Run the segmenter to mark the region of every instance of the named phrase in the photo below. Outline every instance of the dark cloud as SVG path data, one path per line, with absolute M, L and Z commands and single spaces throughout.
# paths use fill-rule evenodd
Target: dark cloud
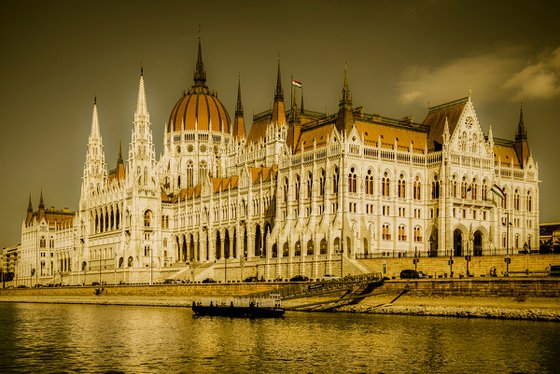
M 541 220 L 560 220 L 556 186 L 560 181 L 557 172 L 556 140 L 560 131 L 556 124 L 560 115 L 558 92 L 558 47 L 560 43 L 554 1 L 515 2 L 501 1 L 298 1 L 268 2 L 256 1 L 91 1 L 0 1 L 0 160 L 2 211 L 0 222 L 0 245 L 17 243 L 30 191 L 36 208 L 42 187 L 47 206 L 77 208 L 94 92 L 97 96 L 101 128 L 108 167 L 114 167 L 120 140 L 126 156 L 130 136 L 140 65 L 144 66 L 148 102 L 157 152 L 161 151 L 163 127 L 182 90 L 191 86 L 199 23 L 202 27 L 203 48 L 209 86 L 216 91 L 230 113 L 234 112 L 238 74 L 241 74 L 243 102 L 249 123 L 253 114 L 268 109 L 272 103 L 278 53 L 280 57 L 286 92 L 291 74 L 303 82 L 306 109 L 335 112 L 342 84 L 343 62 L 348 61 L 351 88 L 355 105 L 362 105 L 365 111 L 398 118 L 411 114 L 420 122 L 425 115 L 427 100 L 433 104 L 462 97 L 471 87 L 479 121 L 485 131 L 491 124 L 495 136 L 513 139 L 520 103 L 523 98 L 530 145 L 539 164 L 541 180 Z

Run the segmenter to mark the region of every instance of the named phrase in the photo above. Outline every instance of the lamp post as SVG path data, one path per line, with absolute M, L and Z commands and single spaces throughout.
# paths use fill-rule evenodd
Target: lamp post
M 511 263 L 511 259 L 509 255 L 509 227 L 511 223 L 510 222 L 510 215 L 508 210 L 506 213 L 506 256 L 504 260 L 506 264 L 506 271 L 505 276 L 509 276 L 509 264 Z
M 415 249 L 415 251 L 413 261 L 415 273 L 417 270 L 417 265 L 419 261 L 417 250 L 416 246 Z
M 454 260 L 453 259 L 453 249 L 451 249 L 451 252 L 450 257 L 448 261 L 448 263 L 450 267 L 450 277 L 453 277 L 453 264 Z
M 150 285 L 154 284 L 153 283 L 153 248 L 150 248 Z

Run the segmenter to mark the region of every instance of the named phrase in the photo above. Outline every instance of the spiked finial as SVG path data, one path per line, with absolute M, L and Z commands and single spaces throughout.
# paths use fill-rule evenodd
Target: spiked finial
M 344 81 L 341 100 L 340 101 L 340 106 L 344 106 L 351 109 L 352 107 L 352 98 L 351 93 L 349 89 L 348 78 L 348 67 L 346 62 L 345 61 L 344 72 Z
M 527 131 L 524 124 L 523 107 L 523 103 L 521 103 L 519 119 L 519 121 L 516 136 L 516 140 L 527 140 Z
M 238 88 L 237 99 L 236 112 L 236 116 L 238 113 L 242 113 L 240 114 L 243 115 L 243 108 L 241 100 L 241 96 L 240 79 L 240 73 L 238 76 Z
M 283 91 L 281 81 L 280 62 L 280 56 L 278 56 L 278 65 L 277 78 L 277 82 L 275 94 L 275 101 L 283 101 L 284 97 L 283 96 Z
M 42 190 L 41 188 L 40 198 L 39 207 L 40 211 L 42 209 L 44 209 L 44 204 Z
M 29 196 L 29 199 L 27 211 L 28 213 L 32 213 L 33 211 L 31 197 L 31 193 Z
M 98 113 L 96 101 L 96 96 L 94 96 L 94 102 L 92 114 L 92 118 L 91 131 L 90 137 L 96 138 L 100 138 L 99 121 L 98 117 Z
M 136 111 L 136 116 L 142 116 L 147 117 L 147 104 L 145 90 L 143 72 L 143 68 L 142 66 L 139 82 Z
M 198 56 L 196 65 L 196 69 L 194 74 L 194 78 L 195 86 L 205 87 L 206 78 L 206 75 L 203 62 L 202 55 L 202 50 L 200 37 L 199 36 L 198 45 Z
M 117 163 L 123 163 L 122 152 L 122 144 L 120 140 L 119 142 L 119 150 L 118 159 Z

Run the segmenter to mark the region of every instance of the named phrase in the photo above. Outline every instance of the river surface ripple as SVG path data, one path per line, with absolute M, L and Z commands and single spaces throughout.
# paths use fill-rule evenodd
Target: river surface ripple
M 344 373 L 352 372 L 419 373 L 519 372 L 540 373 L 560 371 L 560 323 L 542 322 L 429 317 L 289 312 L 282 319 L 235 319 L 219 317 L 195 317 L 188 308 L 8 303 L 0 303 L 0 373 L 25 372 L 51 373 L 55 372 L 98 373 L 114 372 L 135 373 Z

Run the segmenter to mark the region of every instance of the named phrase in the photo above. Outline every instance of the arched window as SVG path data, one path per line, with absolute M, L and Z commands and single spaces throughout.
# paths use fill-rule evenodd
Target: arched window
M 45 237 L 41 237 L 40 242 L 40 248 L 45 248 L 46 246 L 46 241 Z
M 456 198 L 457 196 L 457 182 L 455 174 L 453 177 L 452 184 L 452 197 Z
M 373 178 L 372 171 L 373 170 L 369 169 L 365 178 L 365 193 L 369 195 L 372 195 L 373 193 Z
M 406 230 L 405 225 L 401 224 L 398 228 L 398 240 L 401 241 L 406 241 Z
M 391 240 L 390 226 L 388 223 L 384 223 L 382 226 L 382 239 L 385 240 Z
M 199 177 L 198 184 L 202 184 L 202 181 L 209 176 L 208 175 L 208 166 L 206 162 L 205 161 L 201 161 L 199 167 Z
M 504 197 L 502 199 L 502 208 L 507 209 L 508 207 L 508 201 L 507 203 L 508 197 L 508 193 L 506 191 L 505 186 L 503 189 L 504 193 Z
M 471 186 L 471 196 L 472 200 L 477 200 L 478 196 L 478 182 L 476 178 L 473 178 L 473 180 Z
M 357 192 L 357 177 L 354 166 L 352 167 L 348 176 L 348 192 L 355 193 Z
M 488 191 L 487 180 L 485 179 L 484 178 L 482 186 L 481 197 L 483 201 L 487 200 L 487 193 Z
M 527 206 L 527 210 L 528 212 L 532 212 L 532 196 L 531 191 L 528 191 L 527 194 L 527 203 L 526 201 Z
M 319 189 L 319 196 L 324 196 L 325 192 L 325 183 L 326 181 L 325 170 L 323 169 L 320 170 Z
M 403 173 L 401 174 L 399 178 L 398 185 L 398 197 L 401 198 L 406 198 L 406 184 Z
M 414 181 L 413 190 L 413 198 L 416 200 L 420 200 L 421 198 L 421 187 L 420 180 L 419 176 L 416 176 Z
M 472 139 L 471 149 L 472 153 L 476 153 L 477 151 L 477 146 L 478 142 L 477 135 L 475 134 L 473 134 Z
M 461 184 L 461 198 L 464 199 L 466 198 L 467 194 L 467 185 L 466 178 L 467 177 L 463 176 Z
M 296 178 L 295 189 L 295 197 L 296 201 L 299 201 L 300 191 L 300 187 L 301 183 L 299 174 L 296 174 L 295 180 Z
M 434 180 L 432 183 L 432 192 L 431 190 L 432 199 L 438 199 L 439 197 L 439 180 L 438 175 L 434 175 Z
M 338 167 L 336 167 L 334 168 L 333 177 L 333 193 L 338 193 L 339 187 L 339 171 Z
M 422 235 L 421 228 L 420 226 L 416 226 L 415 228 L 414 226 L 414 242 L 422 242 Z
M 288 184 L 288 180 L 286 176 L 284 179 L 283 187 L 283 191 L 284 203 L 287 203 L 288 201 L 289 193 Z
M 520 197 L 518 189 L 517 188 L 514 192 L 514 210 L 519 211 L 520 209 Z
M 390 190 L 389 188 L 390 184 L 390 180 L 387 172 L 385 172 L 383 177 L 382 180 L 382 196 L 386 196 L 386 197 L 390 196 Z
M 466 151 L 467 145 L 467 135 L 464 131 L 461 137 L 460 144 L 460 148 L 462 152 Z
M 186 187 L 189 188 L 194 186 L 194 165 L 192 161 L 190 159 L 187 163 L 186 168 Z
M 146 210 L 144 214 L 144 227 L 147 227 L 145 228 L 151 227 L 152 212 L 150 210 Z
M 308 173 L 307 184 L 307 198 L 310 199 L 312 198 L 313 180 L 313 176 L 311 172 Z

